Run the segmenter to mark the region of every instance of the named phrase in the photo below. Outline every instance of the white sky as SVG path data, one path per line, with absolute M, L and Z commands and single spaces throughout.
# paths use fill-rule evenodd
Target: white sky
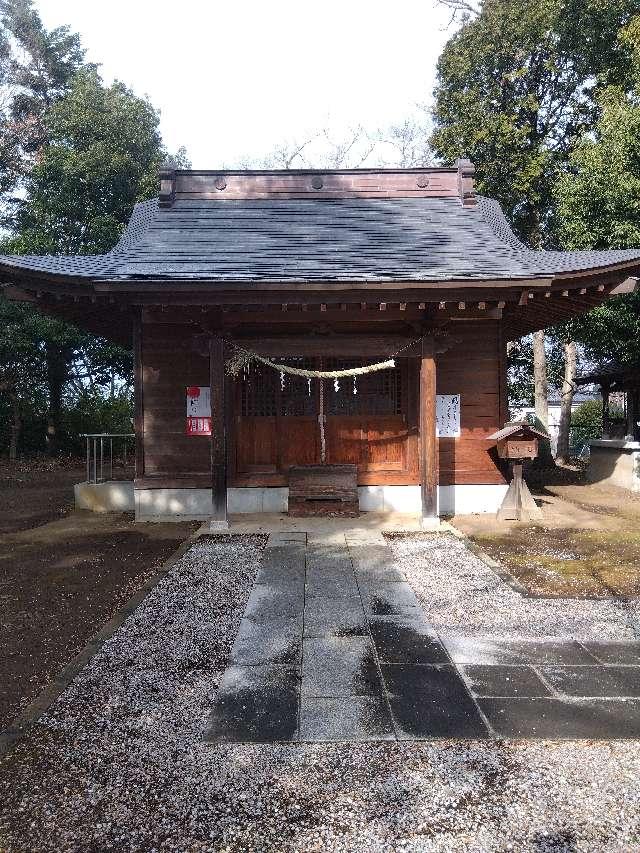
M 38 7 L 46 28 L 67 24 L 81 36 L 89 60 L 100 63 L 105 82 L 118 78 L 140 95 L 146 94 L 161 113 L 161 131 L 168 150 L 186 146 L 194 168 L 230 167 L 248 160 L 263 158 L 282 142 L 301 141 L 319 128 L 329 127 L 339 136 L 360 123 L 372 132 L 415 115 L 417 105 L 430 102 L 435 76 L 435 64 L 446 38 L 447 15 L 433 0 L 306 0 L 224 0 L 183 0 L 169 3 L 159 0 L 37 0 Z

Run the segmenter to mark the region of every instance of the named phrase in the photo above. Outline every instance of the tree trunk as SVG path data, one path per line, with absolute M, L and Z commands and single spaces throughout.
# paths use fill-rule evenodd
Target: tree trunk
M 20 401 L 16 390 L 12 389 L 9 395 L 12 415 L 9 451 L 9 460 L 13 462 L 17 461 L 19 440 L 21 432 L 22 424 L 20 408 Z
M 576 347 L 575 342 L 566 342 L 564 346 L 565 366 L 561 398 L 561 408 L 556 461 L 565 464 L 569 458 L 569 445 L 572 401 L 575 392 L 576 364 Z
M 48 393 L 49 397 L 47 420 L 46 448 L 49 456 L 55 456 L 59 453 L 60 430 L 62 403 L 62 393 L 69 376 L 69 362 L 65 349 L 53 344 L 46 344 L 46 358 Z
M 539 426 L 542 426 L 548 433 L 548 388 L 547 369 L 545 347 L 545 338 L 544 329 L 534 333 L 533 338 L 534 374 L 535 404 L 535 414 Z

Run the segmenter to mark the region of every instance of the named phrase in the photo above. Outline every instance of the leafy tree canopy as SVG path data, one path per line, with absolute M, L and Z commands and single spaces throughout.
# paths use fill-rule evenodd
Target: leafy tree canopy
M 44 117 L 46 111 L 67 92 L 72 76 L 84 65 L 84 53 L 78 36 L 67 27 L 60 27 L 48 32 L 43 26 L 32 0 L 0 0 L 0 192 L 11 192 L 28 171 L 47 139 Z
M 100 254 L 113 247 L 129 218 L 135 202 L 155 196 L 158 169 L 165 155 L 158 129 L 158 115 L 148 101 L 137 97 L 120 82 L 105 88 L 94 70 L 79 72 L 72 81 L 70 91 L 48 111 L 45 119 L 48 141 L 26 181 L 26 196 L 15 217 L 17 234 L 7 248 L 10 252 L 39 254 Z
M 64 28 L 47 33 L 28 0 L 13 0 L 0 5 L 3 17 L 0 41 L 0 74 L 9 69 L 4 79 L 12 81 L 17 93 L 5 114 L 0 113 L 0 158 L 3 154 L 3 139 L 11 141 L 13 132 L 25 125 L 31 132 L 21 136 L 21 146 L 9 147 L 23 177 L 20 196 L 11 200 L 8 236 L 0 248 L 3 253 L 30 254 L 95 254 L 109 251 L 119 238 L 137 201 L 156 196 L 158 167 L 167 156 L 158 130 L 158 114 L 147 100 L 136 96 L 120 82 L 105 87 L 94 67 L 83 64 L 83 54 L 77 37 Z M 0 338 L 0 358 L 6 355 L 5 367 L 0 372 L 0 388 L 10 400 L 14 450 L 16 426 L 36 387 L 46 388 L 48 449 L 53 453 L 59 448 L 64 428 L 63 407 L 69 404 L 68 395 L 101 394 L 100 387 L 108 388 L 112 398 L 131 375 L 131 354 L 61 321 L 36 314 L 29 306 L 11 305 L 0 296 L 0 322 L 5 322 Z M 0 160 L 0 190 L 16 186 L 15 174 Z M 183 149 L 172 158 L 177 165 L 188 165 Z M 3 51 L 6 47 L 8 59 L 3 66 Z
M 552 188 L 557 167 L 565 161 L 585 131 L 589 129 L 599 108 L 594 96 L 597 87 L 608 83 L 625 87 L 633 64 L 631 47 L 617 35 L 640 10 L 639 0 L 485 0 L 477 17 L 467 21 L 445 47 L 439 61 L 434 116 L 436 126 L 431 141 L 436 155 L 448 163 L 460 156 L 468 156 L 475 162 L 478 190 L 499 199 L 520 235 L 535 245 L 549 243 L 553 202 Z
M 595 249 L 640 247 L 640 18 L 634 20 L 622 35 L 622 40 L 633 49 L 635 85 L 628 93 L 619 85 L 606 87 L 599 95 L 600 117 L 592 133 L 585 134 L 571 154 L 568 167 L 558 180 L 555 195 L 557 204 L 560 239 L 565 247 L 579 249 Z M 599 362 L 614 357 L 619 360 L 640 362 L 640 293 L 609 300 L 601 307 L 570 322 L 565 334 L 583 342 L 589 355 Z

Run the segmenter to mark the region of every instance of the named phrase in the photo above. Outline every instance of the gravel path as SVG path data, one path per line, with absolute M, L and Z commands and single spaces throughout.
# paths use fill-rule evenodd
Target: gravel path
M 640 745 L 636 742 L 452 742 L 286 745 L 211 745 L 201 741 L 212 698 L 258 566 L 261 542 L 246 536 L 229 541 L 203 540 L 190 550 L 85 669 L 30 736 L 0 763 L 0 850 L 99 853 L 106 851 L 384 851 L 617 851 L 637 849 L 640 844 Z M 441 591 L 427 584 L 416 553 L 408 570 L 421 577 L 420 595 L 435 595 L 435 614 L 445 616 L 444 595 L 451 594 L 461 611 L 464 607 L 452 579 L 459 565 L 479 578 L 481 570 L 453 544 Z M 444 557 L 445 542 L 437 542 L 427 563 Z
M 390 537 L 389 541 L 400 566 L 423 606 L 431 622 L 438 631 L 475 636 L 532 637 L 627 640 L 640 639 L 640 601 L 557 599 L 540 599 L 524 597 L 506 583 L 481 560 L 468 550 L 462 541 L 451 535 L 419 535 Z

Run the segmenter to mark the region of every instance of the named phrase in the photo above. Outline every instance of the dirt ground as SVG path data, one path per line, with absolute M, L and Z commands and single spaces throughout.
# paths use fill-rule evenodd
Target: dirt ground
M 164 524 L 134 524 L 132 514 L 101 515 L 73 510 L 73 484 L 84 479 L 84 470 L 77 465 L 23 464 L 11 468 L 5 462 L 0 468 L 0 728 L 10 723 L 19 712 L 136 590 L 198 525 L 194 523 Z
M 602 598 L 611 597 L 634 597 L 640 595 L 640 495 L 612 486 L 589 483 L 577 469 L 548 478 L 546 485 L 532 485 L 532 492 L 543 513 L 543 520 L 529 523 L 499 522 L 492 516 L 456 516 L 451 522 L 503 565 L 531 594 L 554 597 L 579 596 Z

